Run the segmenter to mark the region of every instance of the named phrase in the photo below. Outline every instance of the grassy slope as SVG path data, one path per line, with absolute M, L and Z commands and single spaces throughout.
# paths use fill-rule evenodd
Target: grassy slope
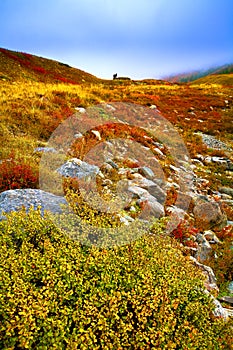
M 13 150 L 17 159 L 22 158 L 33 169 L 38 169 L 40 154 L 33 152 L 35 147 L 45 145 L 50 135 L 61 122 L 75 112 L 75 107 L 80 106 L 86 107 L 103 102 L 111 102 L 115 101 L 136 103 L 145 106 L 156 105 L 166 119 L 172 122 L 184 139 L 192 157 L 197 153 L 208 154 L 216 154 L 220 152 L 207 150 L 193 133 L 197 131 L 207 132 L 216 136 L 231 145 L 233 132 L 232 124 L 233 108 L 232 88 L 217 84 L 174 84 L 162 81 L 151 80 L 137 81 L 107 81 L 101 80 L 89 74 L 66 66 L 58 62 L 37 57 L 13 52 L 0 52 L 0 139 L 1 145 L 0 160 L 9 159 Z M 210 186 L 227 180 L 221 175 L 217 181 L 217 174 L 206 173 L 200 169 L 199 175 L 210 179 Z M 31 340 L 24 331 L 27 320 L 22 321 L 22 342 Z M 34 317 L 33 308 L 25 303 L 25 309 L 30 311 Z M 6 238 L 12 229 L 10 222 L 6 229 Z M 13 327 L 7 341 L 12 339 L 15 331 Z M 63 249 L 59 246 L 59 254 L 64 258 Z M 34 265 L 30 266 L 29 274 L 34 273 Z M 25 292 L 25 300 L 30 299 L 30 293 Z M 34 218 L 36 230 L 38 225 L 38 219 Z M 17 304 L 22 299 L 13 297 Z M 14 229 L 24 233 L 20 226 Z M 175 291 L 171 287 L 171 292 L 176 299 Z M 81 257 L 85 262 L 86 257 L 82 252 Z M 19 272 L 20 279 L 26 276 Z M 38 271 L 42 271 L 44 267 L 39 266 Z M 42 325 L 45 330 L 46 335 L 48 327 Z M 72 267 L 71 271 L 75 274 L 76 269 Z M 51 245 L 52 255 L 55 254 Z M 51 286 L 51 296 L 54 290 Z M 18 320 L 15 327 L 17 331 Z M 8 310 L 13 310 L 11 305 Z M 195 334 L 196 340 L 200 339 Z M 9 53 L 15 57 L 9 57 Z M 14 259 L 14 251 L 11 258 Z M 176 278 L 176 282 L 182 279 Z M 51 304 L 48 303 L 48 311 Z M 29 228 L 32 232 L 31 223 Z M 14 315 L 18 315 L 16 310 Z M 36 287 L 31 286 L 37 291 Z M 190 279 L 194 278 L 190 275 Z
M 26 80 L 31 81 L 48 82 L 52 83 L 61 82 L 76 84 L 87 82 L 92 83 L 96 83 L 100 80 L 96 77 L 79 69 L 74 68 L 64 63 L 53 60 L 24 53 L 12 51 L 4 49 L 0 49 L 0 79 L 13 81 Z
M 229 65 L 224 65 L 219 67 L 211 68 L 207 70 L 195 71 L 185 73 L 181 73 L 176 75 L 172 75 L 165 78 L 167 81 L 174 82 L 190 82 L 195 81 L 198 79 L 207 77 L 211 75 L 232 74 L 233 72 L 233 64 L 227 64 Z
M 193 84 L 220 84 L 226 86 L 233 87 L 233 73 L 229 74 L 212 74 L 198 79 L 193 82 Z
M 215 84 L 174 84 L 162 81 L 151 80 L 135 81 L 100 80 L 92 75 L 65 65 L 55 61 L 20 53 L 3 50 L 0 54 L 0 114 L 1 118 L 0 133 L 0 140 L 1 144 L 0 159 L 7 159 L 12 151 L 16 152 L 16 157 L 24 157 L 33 167 L 38 168 L 39 156 L 32 152 L 36 146 L 45 144 L 51 134 L 62 121 L 76 112 L 75 107 L 80 106 L 86 107 L 103 102 L 111 102 L 115 101 L 136 103 L 145 106 L 156 105 L 164 117 L 175 125 L 183 137 L 192 157 L 197 153 L 209 153 L 192 132 L 200 131 L 212 134 L 231 145 L 233 130 L 232 126 L 233 106 L 232 90 L 230 86 Z M 231 79 L 232 75 L 222 75 L 221 79 Z M 225 100 L 229 102 L 227 106 Z

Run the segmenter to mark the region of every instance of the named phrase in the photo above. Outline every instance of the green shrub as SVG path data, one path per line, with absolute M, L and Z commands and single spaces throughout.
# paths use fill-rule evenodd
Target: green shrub
M 7 349 L 161 349 L 230 349 L 231 343 L 232 322 L 225 323 L 221 320 L 213 319 L 212 312 L 213 305 L 209 297 L 202 292 L 203 280 L 201 273 L 182 254 L 172 243 L 171 239 L 157 236 L 153 227 L 153 235 L 145 236 L 128 245 L 106 249 L 82 246 L 79 242 L 70 240 L 66 235 L 60 232 L 48 218 L 42 219 L 38 211 L 32 211 L 28 214 L 23 211 L 19 213 L 11 213 L 6 221 L 0 222 L 0 290 L 0 349 Z

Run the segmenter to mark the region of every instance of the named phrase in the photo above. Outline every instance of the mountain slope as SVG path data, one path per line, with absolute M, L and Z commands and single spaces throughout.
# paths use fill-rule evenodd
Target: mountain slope
M 194 84 L 218 84 L 227 86 L 232 87 L 233 85 L 233 74 L 211 74 L 204 77 L 198 79 L 192 82 Z
M 40 57 L 26 53 L 12 51 L 0 47 L 0 80 L 24 80 L 54 83 L 58 82 L 75 84 L 86 83 L 84 82 L 92 83 L 96 83 L 101 80 L 94 76 L 79 69 L 73 68 L 66 64 L 53 60 Z
M 182 73 L 176 75 L 172 75 L 165 78 L 164 79 L 171 82 L 190 82 L 195 81 L 198 79 L 208 76 L 226 74 L 232 74 L 233 72 L 233 64 L 226 64 L 228 65 L 224 65 L 217 67 L 211 68 L 207 70 L 199 70 L 190 72 Z

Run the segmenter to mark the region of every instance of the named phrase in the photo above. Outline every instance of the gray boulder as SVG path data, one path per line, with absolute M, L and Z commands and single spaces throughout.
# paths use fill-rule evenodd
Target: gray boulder
M 139 178 L 134 178 L 134 179 L 129 181 L 129 187 L 136 186 L 146 190 L 153 196 L 154 196 L 159 203 L 163 204 L 166 198 L 166 194 L 161 187 L 154 182 L 150 180 L 143 177 Z
M 146 220 L 150 218 L 150 217 L 154 217 L 158 218 L 162 217 L 166 214 L 165 213 L 163 205 L 158 202 L 155 197 L 150 194 L 147 190 L 140 187 L 138 186 L 132 185 L 127 188 L 129 193 L 131 193 L 133 199 L 137 199 L 136 203 L 142 208 L 142 213 L 140 214 L 140 218 L 144 220 Z
M 77 178 L 82 179 L 90 178 L 94 178 L 100 171 L 98 167 L 94 165 L 89 164 L 77 158 L 72 158 L 56 170 L 59 174 L 65 177 Z
M 64 197 L 55 195 L 38 189 L 17 189 L 13 190 L 9 190 L 5 191 L 0 194 L 0 220 L 6 219 L 3 213 L 9 213 L 13 211 L 19 211 L 23 206 L 26 210 L 28 212 L 31 207 L 35 209 L 39 207 L 41 208 L 41 213 L 43 216 L 44 211 L 48 211 L 52 213 L 62 213 L 63 211 L 62 206 L 68 206 L 68 204 Z
M 140 199 L 138 199 L 137 204 L 142 208 L 142 212 L 139 217 L 139 218 L 144 220 L 148 220 L 152 217 L 157 218 L 163 217 L 165 215 L 164 208 L 155 198 L 155 197 L 151 195 L 147 192 L 142 195 Z

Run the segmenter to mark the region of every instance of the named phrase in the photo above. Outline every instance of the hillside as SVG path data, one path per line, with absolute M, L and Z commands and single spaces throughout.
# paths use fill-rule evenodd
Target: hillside
M 224 65 L 217 67 L 211 68 L 207 70 L 201 70 L 183 73 L 178 74 L 169 76 L 168 77 L 164 77 L 165 80 L 172 82 L 192 82 L 197 80 L 198 79 L 203 78 L 208 76 L 212 77 L 209 81 L 214 82 L 215 77 L 213 76 L 222 74 L 225 75 L 232 74 L 233 72 L 233 64 L 226 64 L 228 65 Z M 223 79 L 221 84 L 225 84 L 225 80 Z M 227 81 L 226 80 L 226 84 L 229 85 Z
M 71 67 L 64 63 L 53 60 L 40 57 L 26 53 L 12 51 L 0 48 L 0 79 L 3 80 L 17 81 L 21 80 L 26 81 L 33 81 L 51 83 L 56 83 L 60 82 L 73 84 L 90 83 L 95 83 L 100 80 L 96 77 L 79 69 Z
M 201 78 L 199 78 L 192 82 L 192 84 L 217 84 L 233 87 L 233 73 L 229 74 L 211 74 Z
M 0 349 L 116 349 L 135 350 L 168 349 L 187 350 L 232 349 L 233 309 L 233 251 L 232 247 L 233 201 L 232 177 L 233 167 L 233 97 L 231 79 L 232 74 L 212 75 L 228 84 L 208 81 L 211 76 L 192 84 L 167 82 L 162 80 L 147 79 L 139 81 L 119 79 L 103 80 L 59 62 L 27 54 L 0 49 L 0 248 Z M 103 200 L 105 206 L 99 206 L 99 198 Z

